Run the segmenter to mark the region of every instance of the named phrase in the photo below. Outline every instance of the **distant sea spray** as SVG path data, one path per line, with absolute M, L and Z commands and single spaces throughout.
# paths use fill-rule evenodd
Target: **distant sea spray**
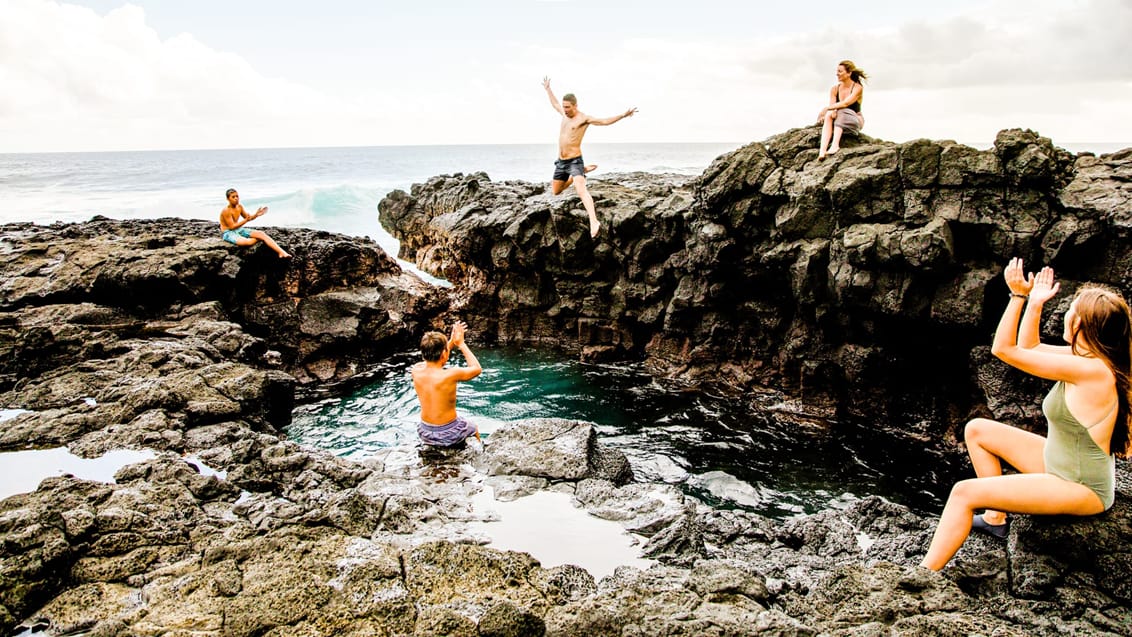
M 377 204 L 393 187 L 372 187 L 344 184 L 333 186 L 306 187 L 293 191 L 267 195 L 253 200 L 255 207 L 268 206 L 268 213 L 262 220 L 263 225 L 297 226 L 377 239 L 382 233 L 377 218 Z M 254 208 L 246 206 L 252 213 Z

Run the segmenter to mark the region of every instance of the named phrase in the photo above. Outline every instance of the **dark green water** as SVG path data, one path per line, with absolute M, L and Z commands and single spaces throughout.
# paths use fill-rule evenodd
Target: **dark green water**
M 890 454 L 877 455 L 873 446 L 858 440 L 846 427 L 805 427 L 781 420 L 772 412 L 752 412 L 748 401 L 714 396 L 662 384 L 634 368 L 583 364 L 554 354 L 512 349 L 476 351 L 485 372 L 475 380 L 459 385 L 458 411 L 476 423 L 487 436 L 504 421 L 535 417 L 563 417 L 596 422 L 601 442 L 624 451 L 638 479 L 676 484 L 710 504 L 743 508 L 779 518 L 840 506 L 853 498 L 876 494 L 921 509 L 938 507 L 938 497 L 893 471 Z M 360 460 L 387 446 L 414 445 L 419 411 L 408 370 L 416 355 L 407 355 L 391 361 L 375 382 L 343 398 L 299 407 L 287 432 L 297 442 Z M 870 453 L 886 465 L 884 472 L 868 459 Z

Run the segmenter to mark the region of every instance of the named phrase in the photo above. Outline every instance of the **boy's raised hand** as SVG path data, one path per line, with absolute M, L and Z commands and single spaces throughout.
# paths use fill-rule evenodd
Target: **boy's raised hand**
M 465 332 L 467 324 L 461 321 L 456 321 L 453 325 L 449 343 L 451 347 L 458 347 L 464 343 Z

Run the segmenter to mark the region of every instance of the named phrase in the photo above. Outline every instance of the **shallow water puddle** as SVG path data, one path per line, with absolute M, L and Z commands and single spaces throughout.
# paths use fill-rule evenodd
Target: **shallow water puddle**
M 157 454 L 149 450 L 114 450 L 94 459 L 82 458 L 71 453 L 64 447 L 50 449 L 9 452 L 0 452 L 0 500 L 16 494 L 34 492 L 45 478 L 54 476 L 71 475 L 81 479 L 110 483 L 114 483 L 114 474 L 125 466 L 154 459 Z M 225 479 L 226 473 L 212 469 L 195 457 L 190 456 L 183 459 L 195 466 L 202 475 Z
M 9 452 L 0 453 L 0 500 L 15 494 L 35 491 L 42 480 L 48 477 L 70 474 L 78 478 L 103 482 L 112 483 L 114 474 L 124 466 L 149 460 L 157 455 L 151 451 L 123 450 L 111 451 L 98 458 L 88 459 L 76 456 L 63 447 L 50 449 Z
M 227 476 L 227 472 L 222 470 L 217 470 L 208 466 L 196 456 L 189 455 L 187 456 L 183 456 L 183 460 L 196 468 L 201 475 L 206 477 L 213 476 L 221 480 L 225 480 Z
M 600 519 L 573 505 L 571 496 L 564 493 L 542 491 L 508 502 L 496 500 L 492 489 L 486 485 L 484 490 L 472 498 L 474 509 L 479 513 L 498 512 L 498 521 L 470 523 L 472 527 L 491 538 L 490 547 L 528 553 L 537 559 L 545 569 L 569 563 L 582 567 L 598 580 L 612 573 L 617 566 L 627 565 L 645 569 L 655 562 L 638 557 L 640 541 L 615 522 Z

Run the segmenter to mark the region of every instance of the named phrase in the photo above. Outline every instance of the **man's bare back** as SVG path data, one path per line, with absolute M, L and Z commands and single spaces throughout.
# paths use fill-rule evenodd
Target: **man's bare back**
M 421 421 L 428 425 L 439 426 L 451 422 L 457 418 L 456 403 L 457 383 L 473 379 L 480 374 L 482 369 L 476 358 L 464 341 L 466 325 L 462 322 L 455 322 L 446 348 L 436 360 L 425 360 L 414 364 L 411 371 L 413 382 L 421 407 Z M 451 347 L 458 347 L 467 362 L 467 367 L 446 367 Z
M 423 361 L 415 364 L 412 368 L 412 377 L 421 407 L 421 420 L 427 424 L 442 425 L 454 420 L 456 416 L 456 398 L 457 380 L 454 373 L 462 368 L 440 368 Z

